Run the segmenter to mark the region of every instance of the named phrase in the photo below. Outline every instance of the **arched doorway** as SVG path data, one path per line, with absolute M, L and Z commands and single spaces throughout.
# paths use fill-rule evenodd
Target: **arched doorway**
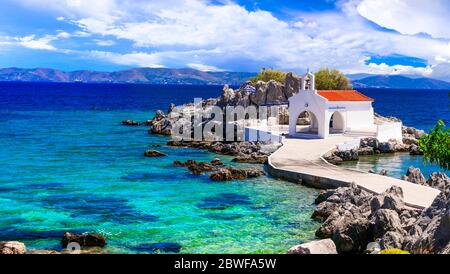
M 296 133 L 307 134 L 312 134 L 317 135 L 318 133 L 318 121 L 316 116 L 315 114 L 309 111 L 305 111 L 301 113 L 300 113 L 297 119 L 296 124 Z
M 337 111 L 333 113 L 330 119 L 329 126 L 329 130 L 330 134 L 337 134 L 344 133 L 345 129 L 345 123 L 343 115 L 339 112 Z

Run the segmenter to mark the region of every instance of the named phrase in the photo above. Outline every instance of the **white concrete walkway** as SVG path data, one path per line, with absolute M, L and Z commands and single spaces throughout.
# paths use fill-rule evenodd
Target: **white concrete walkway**
M 415 184 L 394 178 L 342 168 L 328 163 L 321 158 L 323 154 L 334 148 L 336 144 L 354 139 L 352 137 L 338 136 L 334 136 L 326 139 L 296 139 L 290 138 L 286 139 L 282 147 L 269 157 L 269 165 L 279 173 L 285 171 L 333 180 L 344 184 L 353 182 L 362 188 L 374 193 L 381 193 L 387 189 L 394 185 L 401 187 L 404 193 L 404 201 L 409 206 L 417 208 L 424 208 L 430 206 L 433 201 L 440 191 L 436 189 Z

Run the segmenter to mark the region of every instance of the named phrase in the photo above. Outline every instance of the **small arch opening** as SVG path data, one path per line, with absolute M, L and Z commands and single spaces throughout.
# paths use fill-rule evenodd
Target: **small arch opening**
M 313 134 L 317 135 L 318 133 L 318 121 L 316 116 L 312 112 L 308 111 L 303 111 L 305 112 L 300 113 L 297 119 L 296 124 L 296 133 L 307 134 Z
M 329 122 L 329 130 L 330 134 L 339 134 L 344 133 L 345 129 L 345 123 L 343 115 L 339 112 L 337 111 L 332 114 L 332 115 Z

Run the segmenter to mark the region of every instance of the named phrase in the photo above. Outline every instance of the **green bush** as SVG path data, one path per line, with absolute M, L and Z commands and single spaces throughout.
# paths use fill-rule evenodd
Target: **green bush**
M 446 170 L 450 170 L 450 128 L 446 128 L 445 121 L 439 120 L 436 126 L 430 131 L 428 135 L 422 136 L 419 141 L 419 146 L 424 155 L 423 159 L 424 163 L 428 161 L 432 164 L 438 164 L 442 168 Z
M 409 252 L 404 250 L 398 249 L 384 249 L 386 250 L 381 250 L 379 254 L 410 254 Z
M 258 75 L 250 79 L 250 81 L 253 85 L 257 83 L 259 81 L 267 82 L 271 80 L 273 80 L 283 84 L 285 80 L 287 74 L 279 70 L 269 69 L 267 69 L 263 68 Z
M 349 80 L 341 71 L 334 69 L 323 68 L 325 69 L 321 69 L 315 73 L 315 83 L 316 89 L 321 90 L 345 90 L 352 89 L 352 85 L 351 85 Z

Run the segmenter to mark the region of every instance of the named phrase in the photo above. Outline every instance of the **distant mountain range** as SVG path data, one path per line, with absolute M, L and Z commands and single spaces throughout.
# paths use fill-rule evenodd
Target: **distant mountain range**
M 444 81 L 428 78 L 413 78 L 408 76 L 394 75 L 375 75 L 353 80 L 352 83 L 354 88 L 383 88 L 406 89 L 450 89 L 450 83 Z
M 236 86 L 240 85 L 250 78 L 256 75 L 256 73 L 242 72 L 205 72 L 189 68 L 179 69 L 157 68 L 138 68 L 113 72 L 104 72 L 84 70 L 68 72 L 54 69 L 40 68 L 29 69 L 15 68 L 5 68 L 0 70 L 0 81 L 44 82 L 50 82 L 71 83 L 75 82 L 88 83 L 122 83 L 155 84 L 190 85 L 220 85 L 227 84 Z M 354 88 L 385 88 L 408 89 L 450 89 L 450 83 L 443 81 L 427 78 L 418 78 L 417 76 L 403 75 L 382 75 L 360 74 L 347 75 L 352 82 Z
M 103 72 L 83 70 L 79 71 L 65 72 L 60 70 L 43 68 L 28 69 L 14 68 L 5 68 L 0 70 L 0 81 L 46 82 L 55 82 L 68 83 L 72 82 L 93 83 L 128 83 L 151 84 L 171 84 L 175 85 L 179 84 L 190 85 L 221 85 L 225 84 L 234 85 L 240 85 L 249 78 L 255 76 L 255 73 L 237 72 L 206 72 L 188 68 L 180 69 L 154 68 L 139 68 L 113 72 Z

